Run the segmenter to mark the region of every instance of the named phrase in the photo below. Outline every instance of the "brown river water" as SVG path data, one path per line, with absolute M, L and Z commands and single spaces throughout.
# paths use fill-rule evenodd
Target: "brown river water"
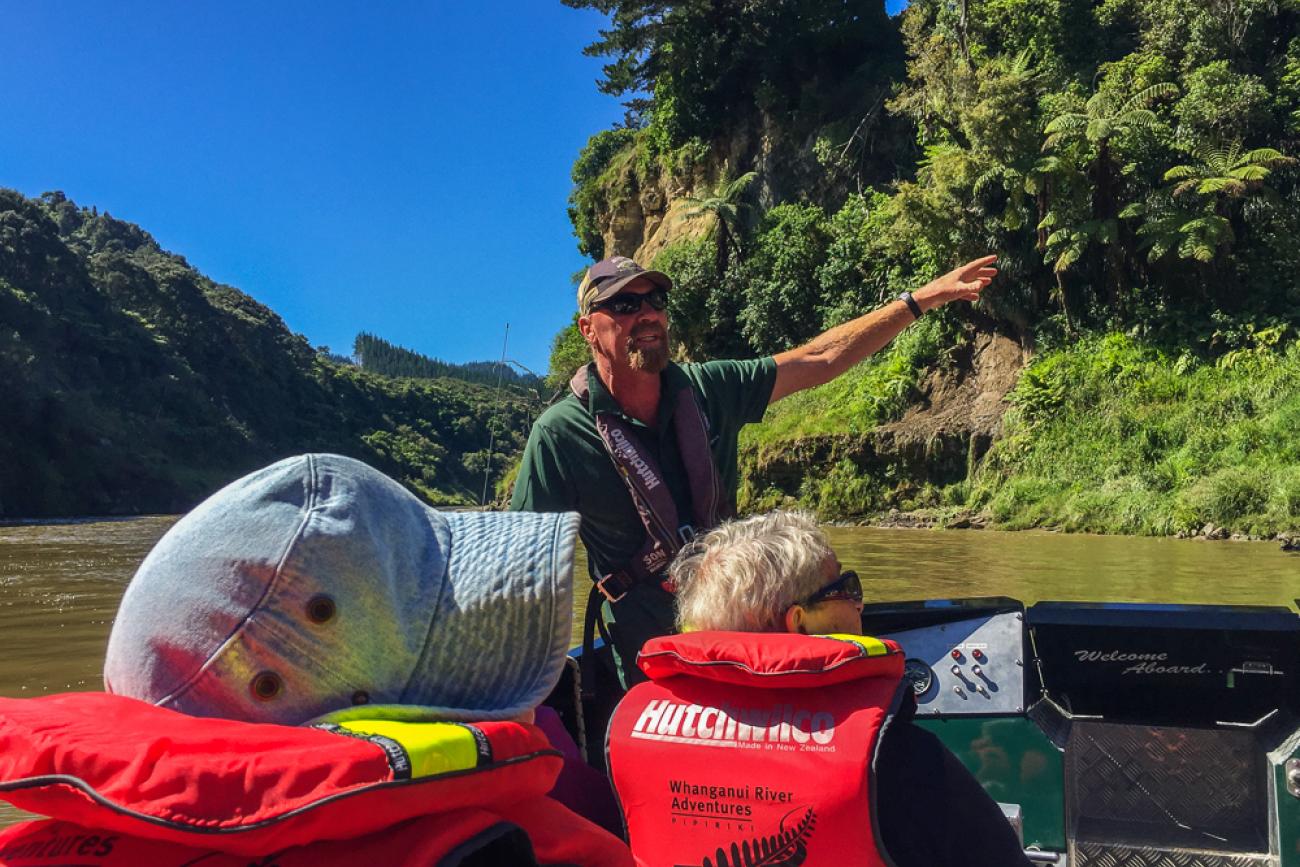
M 1283 553 L 1276 542 L 1227 542 L 1054 534 L 1046 532 L 944 531 L 833 527 L 827 529 L 842 563 L 863 575 L 868 601 L 968 596 L 1005 595 L 1030 603 L 1044 599 L 1276 605 L 1292 607 L 1300 591 L 1300 554 Z M 137 564 L 176 518 L 161 517 L 0 526 L 0 697 L 31 697 L 66 691 L 102 689 L 101 660 L 118 601 Z M 16 819 L 17 812 L 0 803 L 0 827 Z M 585 578 L 576 599 L 579 608 L 586 600 Z M 574 621 L 575 644 L 581 628 L 581 616 Z M 585 564 L 580 563 L 575 574 L 585 576 Z

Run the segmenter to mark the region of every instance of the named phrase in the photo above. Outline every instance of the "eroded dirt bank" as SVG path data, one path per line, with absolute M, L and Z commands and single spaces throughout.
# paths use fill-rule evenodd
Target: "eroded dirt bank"
M 966 340 L 956 347 L 949 362 L 930 371 L 921 381 L 916 400 L 901 418 L 863 433 L 826 434 L 779 441 L 749 448 L 741 457 L 752 491 L 779 491 L 796 498 L 808 474 L 849 461 L 859 474 L 876 479 L 893 492 L 893 506 L 907 499 L 910 494 L 925 485 L 941 487 L 963 481 L 1001 431 L 1002 418 L 1009 405 L 1006 399 L 1031 355 L 1016 334 L 990 318 L 977 313 L 972 316 Z

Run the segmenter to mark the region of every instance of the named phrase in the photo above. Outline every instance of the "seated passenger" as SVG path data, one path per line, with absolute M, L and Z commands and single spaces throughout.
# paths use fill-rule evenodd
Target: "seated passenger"
M 686 547 L 672 564 L 680 634 L 646 643 L 637 662 L 652 681 L 633 688 L 615 711 L 608 739 L 611 776 L 625 814 L 634 858 L 641 865 L 682 864 L 740 865 L 767 858 L 763 863 L 894 865 L 898 867 L 961 867 L 1029 865 L 1014 830 L 968 770 L 931 734 L 911 724 L 916 699 L 902 675 L 903 656 L 896 645 L 860 635 L 863 590 L 856 574 L 844 571 L 816 522 L 799 513 L 778 512 L 723 524 Z
M 0 831 L 0 866 L 13 867 L 50 863 L 308 867 L 331 865 L 631 864 L 625 844 L 547 796 L 562 766 L 559 754 L 531 720 L 561 674 L 572 625 L 571 575 L 578 523 L 576 514 L 441 512 L 428 508 L 394 481 L 359 461 L 334 455 L 306 455 L 279 462 L 228 485 L 175 524 L 148 555 L 126 590 L 108 643 L 104 692 L 0 700 L 0 799 L 51 818 Z

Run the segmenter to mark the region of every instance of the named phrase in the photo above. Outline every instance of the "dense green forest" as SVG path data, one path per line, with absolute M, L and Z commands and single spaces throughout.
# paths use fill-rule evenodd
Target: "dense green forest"
M 501 385 L 523 391 L 530 389 L 539 393 L 544 387 L 542 379 L 534 374 L 517 372 L 507 363 L 486 361 L 455 364 L 433 358 L 393 344 L 377 336 L 363 332 L 358 334 L 354 341 L 353 358 L 365 370 L 385 376 L 432 379 L 449 378 L 491 386 Z
M 1256 534 L 1300 526 L 1300 343 L 1300 165 L 1300 1 L 1277 0 L 917 0 L 891 19 L 878 0 L 563 0 L 565 5 L 607 13 L 610 22 L 586 52 L 608 60 L 599 88 L 628 100 L 624 124 L 594 134 L 574 164 L 570 212 L 580 250 L 593 257 L 638 253 L 675 277 L 670 309 L 680 356 L 691 359 L 771 353 L 790 347 L 980 254 L 998 252 L 1002 274 L 976 314 L 949 309 L 838 383 L 779 405 L 746 439 L 746 500 L 752 507 L 799 501 L 840 517 L 898 508 L 985 514 L 1006 525 L 1155 533 L 1194 532 L 1210 523 Z M 969 358 L 993 330 L 1012 336 L 1029 360 L 992 440 L 948 443 L 935 431 L 929 444 L 944 472 L 887 456 L 873 430 L 901 419 L 922 400 L 933 369 L 968 377 Z M 834 461 L 814 474 L 764 473 L 781 449 Z M 556 336 L 552 375 L 572 365 L 576 343 L 569 331 Z M 672 222 L 708 231 L 666 231 Z
M 337 361 L 287 329 L 278 315 L 239 291 L 206 279 L 178 256 L 162 250 L 143 229 L 50 193 L 36 200 L 0 188 L 0 381 L 4 381 L 5 404 L 0 436 L 0 518 L 182 511 L 236 476 L 282 456 L 313 450 L 335 451 L 361 458 L 392 474 L 433 503 L 477 503 L 484 484 L 493 433 L 492 481 L 522 446 L 535 402 L 454 379 L 413 380 L 383 377 Z

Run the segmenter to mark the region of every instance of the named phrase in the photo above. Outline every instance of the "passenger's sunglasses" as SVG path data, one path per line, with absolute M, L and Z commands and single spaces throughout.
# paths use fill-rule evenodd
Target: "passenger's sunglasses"
M 614 315 L 628 315 L 640 312 L 644 303 L 648 304 L 655 311 L 663 311 L 667 305 L 668 295 L 665 289 L 656 288 L 644 294 L 626 293 L 620 293 L 608 299 L 592 305 L 592 310 L 603 310 Z
M 795 603 L 807 607 L 819 602 L 835 600 L 847 600 L 859 603 L 863 601 L 863 592 L 860 579 L 856 572 L 851 570 L 846 570 L 834 581 L 828 584 L 806 598 Z

